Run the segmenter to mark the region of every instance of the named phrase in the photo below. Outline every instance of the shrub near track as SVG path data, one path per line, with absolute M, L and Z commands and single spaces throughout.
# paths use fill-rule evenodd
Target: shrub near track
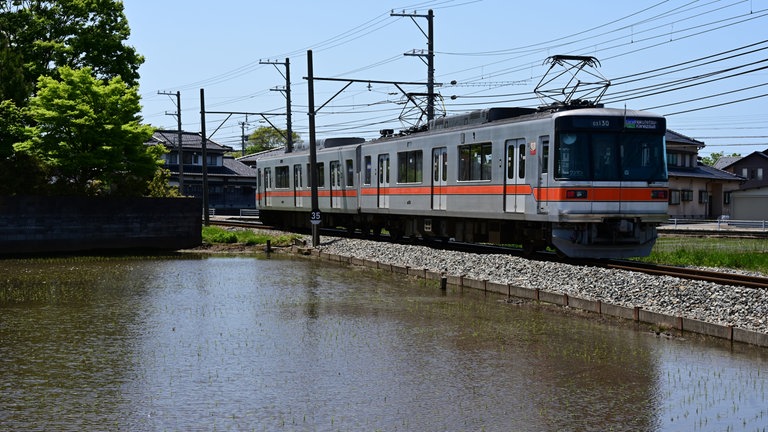
M 269 240 L 272 246 L 278 247 L 291 245 L 295 239 L 303 237 L 297 234 L 285 234 L 275 235 L 255 232 L 251 230 L 242 229 L 234 230 L 229 230 L 219 227 L 209 226 L 202 229 L 202 238 L 204 243 L 215 244 L 230 244 L 259 245 L 266 244 Z

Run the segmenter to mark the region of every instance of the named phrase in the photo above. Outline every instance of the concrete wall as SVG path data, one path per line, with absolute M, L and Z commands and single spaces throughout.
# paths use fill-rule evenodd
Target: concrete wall
M 143 249 L 175 250 L 201 245 L 202 207 L 200 199 L 188 198 L 97 198 L 75 197 L 34 197 L 14 196 L 0 198 L 0 256 L 36 253 L 51 253 L 102 250 Z

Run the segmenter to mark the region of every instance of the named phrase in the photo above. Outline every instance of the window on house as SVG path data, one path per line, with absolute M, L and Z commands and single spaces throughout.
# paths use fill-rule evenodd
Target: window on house
M 692 201 L 693 199 L 693 191 L 691 190 L 681 190 L 680 193 L 681 197 L 681 201 Z
M 669 203 L 671 205 L 679 205 L 681 201 L 681 195 L 679 190 L 670 190 L 670 194 Z
M 723 204 L 727 205 L 731 203 L 731 192 L 725 192 L 723 195 Z
M 699 203 L 708 203 L 709 200 L 709 196 L 708 191 L 704 190 L 699 190 Z
M 757 168 L 757 172 L 756 179 L 759 180 L 763 180 L 763 168 Z
M 679 154 L 677 153 L 668 153 L 667 156 L 667 165 L 670 166 L 676 166 L 678 163 L 679 158 Z
M 747 168 L 742 168 L 742 177 L 745 177 L 743 178 L 748 179 L 749 177 L 748 178 L 749 173 L 749 169 Z

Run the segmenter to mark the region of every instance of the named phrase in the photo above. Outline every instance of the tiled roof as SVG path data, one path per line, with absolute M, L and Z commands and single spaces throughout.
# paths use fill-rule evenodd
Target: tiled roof
M 163 144 L 170 148 L 174 148 L 178 146 L 178 141 L 179 135 L 177 130 L 157 130 L 147 144 Z M 200 133 L 182 131 L 182 135 L 181 139 L 183 148 L 187 150 L 202 149 L 202 137 Z M 209 139 L 206 143 L 206 148 L 215 152 L 224 152 L 233 151 L 233 148 L 221 145 Z
M 723 169 L 731 165 L 736 162 L 742 158 L 741 156 L 722 156 L 714 163 L 714 167 L 718 169 Z
M 681 177 L 704 178 L 715 180 L 728 181 L 743 181 L 744 179 L 740 176 L 709 166 L 700 164 L 693 168 L 668 168 L 668 172 L 669 176 Z
M 224 167 L 228 169 L 237 175 L 242 176 L 256 176 L 257 174 L 256 170 L 245 164 L 231 157 L 226 157 L 226 155 L 223 159 L 223 163 Z
M 674 131 L 667 129 L 665 136 L 666 141 L 675 143 L 695 145 L 700 147 L 704 147 L 705 143 L 686 136 Z

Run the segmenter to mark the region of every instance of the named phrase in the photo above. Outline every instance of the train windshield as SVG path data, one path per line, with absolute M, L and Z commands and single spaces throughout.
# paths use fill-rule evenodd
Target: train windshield
M 555 155 L 555 170 L 557 179 L 587 181 L 667 181 L 667 175 L 664 140 L 663 135 L 656 133 L 609 131 L 590 132 L 574 131 L 560 131 L 556 140 Z

